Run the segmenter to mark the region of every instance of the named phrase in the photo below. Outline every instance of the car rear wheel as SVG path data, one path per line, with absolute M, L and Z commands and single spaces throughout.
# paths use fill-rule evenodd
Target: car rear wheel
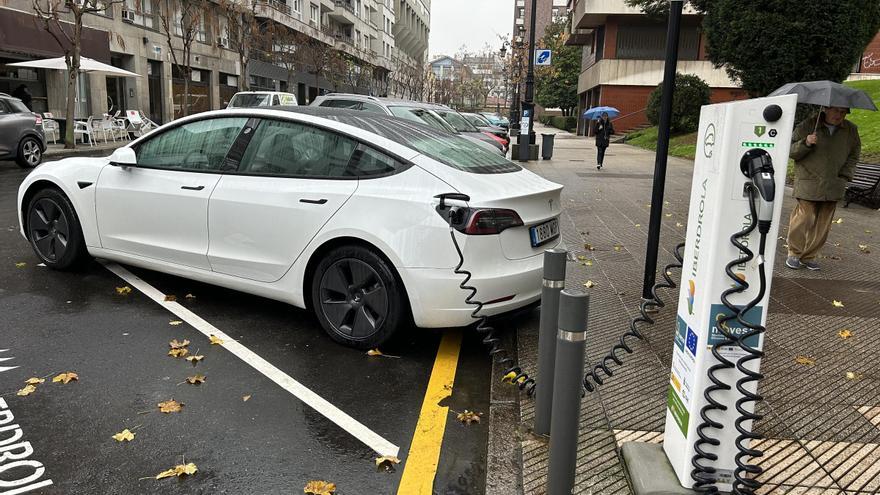
M 61 270 L 69 270 L 82 266 L 89 258 L 79 221 L 69 200 L 58 190 L 49 188 L 37 192 L 30 201 L 25 217 L 27 238 L 38 257 L 50 268 Z
M 321 325 L 331 338 L 342 344 L 361 349 L 375 348 L 391 337 L 404 322 L 406 313 L 404 306 L 403 288 L 395 276 L 392 268 L 386 260 L 371 250 L 360 246 L 345 246 L 333 250 L 321 260 L 316 269 L 312 281 L 312 307 Z
M 16 161 L 19 166 L 23 168 L 33 168 L 40 164 L 42 160 L 42 149 L 39 142 L 34 137 L 25 137 L 19 144 L 18 153 L 16 157 Z

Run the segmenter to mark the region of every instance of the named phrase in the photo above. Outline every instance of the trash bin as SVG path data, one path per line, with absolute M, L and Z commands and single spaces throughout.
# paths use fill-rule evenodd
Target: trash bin
M 542 133 L 542 146 L 541 151 L 542 159 L 548 160 L 552 158 L 554 144 L 555 134 L 546 134 Z

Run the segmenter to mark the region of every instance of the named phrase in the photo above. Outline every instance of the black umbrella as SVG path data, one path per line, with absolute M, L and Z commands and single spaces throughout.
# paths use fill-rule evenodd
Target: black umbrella
M 783 86 L 772 92 L 767 96 L 778 96 L 790 94 L 798 94 L 798 103 L 812 104 L 827 107 L 855 108 L 876 111 L 877 107 L 872 100 L 864 91 L 853 88 L 831 81 L 817 81 L 790 83 Z

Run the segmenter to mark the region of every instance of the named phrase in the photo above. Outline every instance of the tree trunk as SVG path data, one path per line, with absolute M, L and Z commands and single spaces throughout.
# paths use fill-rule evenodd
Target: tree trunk
M 67 93 L 66 112 L 65 145 L 65 149 L 71 149 L 75 148 L 75 134 L 74 134 L 77 85 L 80 63 L 81 32 L 82 26 L 81 17 L 75 19 L 74 28 L 74 41 L 68 63 L 68 76 Z

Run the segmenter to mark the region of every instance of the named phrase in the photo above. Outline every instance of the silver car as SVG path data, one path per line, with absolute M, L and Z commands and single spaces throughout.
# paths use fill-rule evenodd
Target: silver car
M 44 133 L 42 127 L 42 117 L 29 110 L 20 99 L 12 97 L 5 93 L 0 93 L 0 160 L 14 159 L 18 165 L 24 168 L 33 168 L 41 163 L 43 154 L 46 148 Z

